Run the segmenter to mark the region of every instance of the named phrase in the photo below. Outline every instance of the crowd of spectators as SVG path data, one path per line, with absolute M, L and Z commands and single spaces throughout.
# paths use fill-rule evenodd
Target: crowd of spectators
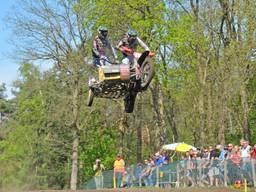
M 232 184 L 236 181 L 246 178 L 249 183 L 253 181 L 253 179 L 251 159 L 256 159 L 256 143 L 252 148 L 247 140 L 240 139 L 240 145 L 234 145 L 230 143 L 226 146 L 220 145 L 203 147 L 196 150 L 190 150 L 187 152 L 178 154 L 179 159 L 173 163 L 173 159 L 168 151 L 161 151 L 156 153 L 147 159 L 145 159 L 143 163 L 139 163 L 136 167 L 135 171 L 126 171 L 127 177 L 125 186 L 153 186 L 157 185 L 164 186 L 171 186 L 176 185 L 179 181 L 179 185 L 194 186 L 217 186 L 224 183 L 224 160 L 226 160 L 226 172 L 227 176 L 226 180 L 227 184 Z M 177 179 L 177 175 L 179 175 L 179 179 Z M 159 172 L 156 172 L 157 167 Z M 175 164 L 176 162 L 176 166 L 172 166 Z M 158 178 L 158 184 L 157 181 L 157 176 Z
M 256 159 L 256 144 L 252 147 L 247 140 L 240 139 L 240 145 L 234 145 L 230 143 L 226 146 L 220 145 L 203 147 L 196 150 L 190 150 L 186 152 L 173 154 L 175 153 L 168 151 L 160 151 L 151 156 L 135 166 L 126 167 L 123 172 L 122 182 L 119 187 L 135 187 L 147 186 L 151 187 L 156 186 L 164 187 L 191 186 L 214 186 L 223 185 L 224 183 L 233 185 L 238 180 L 242 181 L 245 177 L 251 185 L 255 179 L 253 177 L 254 161 L 252 163 L 251 159 Z M 118 187 L 120 184 L 114 184 Z
M 202 186 L 203 185 L 217 186 L 224 183 L 224 172 L 225 170 L 227 175 L 226 182 L 229 184 L 233 184 L 235 181 L 244 179 L 246 178 L 248 182 L 253 182 L 252 173 L 252 168 L 251 159 L 256 159 L 256 144 L 252 147 L 250 146 L 248 141 L 241 139 L 240 141 L 240 145 L 234 145 L 230 143 L 226 146 L 220 145 L 204 147 L 195 151 L 191 150 L 182 157 L 182 161 L 187 163 L 183 167 L 186 172 L 183 178 L 185 180 L 184 182 L 191 186 L 198 185 Z M 226 168 L 223 166 L 226 161 Z

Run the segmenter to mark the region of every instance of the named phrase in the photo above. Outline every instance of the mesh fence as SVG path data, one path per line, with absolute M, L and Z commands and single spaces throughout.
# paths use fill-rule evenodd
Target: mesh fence
M 238 184 L 242 184 L 245 180 L 248 186 L 255 187 L 256 182 L 255 179 L 255 173 L 256 161 L 252 159 L 244 159 L 238 163 L 231 160 L 226 160 L 222 161 L 218 160 L 195 160 L 184 160 L 159 166 L 149 165 L 130 166 L 126 168 L 125 174 L 122 178 L 120 187 L 127 187 L 125 188 L 134 187 L 159 187 L 163 188 L 172 187 L 178 188 L 178 187 L 201 186 L 226 186 Z M 116 183 L 116 178 L 113 178 L 113 170 L 109 171 L 105 171 L 102 176 L 95 177 L 90 180 L 85 184 L 83 188 L 88 189 L 111 188 L 118 187 Z

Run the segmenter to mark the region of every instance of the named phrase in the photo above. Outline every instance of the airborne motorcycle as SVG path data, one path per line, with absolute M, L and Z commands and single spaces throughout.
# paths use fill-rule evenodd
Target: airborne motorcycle
M 133 67 L 132 63 L 131 65 L 122 64 L 118 65 L 108 65 L 102 66 L 98 68 L 99 80 L 97 81 L 93 79 L 89 79 L 89 93 L 87 101 L 87 106 L 92 106 L 93 101 L 94 97 L 105 98 L 112 98 L 116 99 L 124 96 L 125 112 L 132 113 L 134 108 L 136 97 L 138 93 L 146 90 L 154 76 L 154 64 L 151 59 L 155 54 L 154 52 L 146 51 L 142 53 L 134 52 L 130 49 L 126 47 L 123 47 L 123 51 L 128 55 L 133 55 L 137 62 Z

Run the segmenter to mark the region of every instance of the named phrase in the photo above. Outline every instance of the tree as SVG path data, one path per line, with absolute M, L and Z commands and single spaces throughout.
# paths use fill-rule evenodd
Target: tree
M 56 70 L 63 74 L 64 72 L 66 78 L 63 83 L 67 84 L 69 88 L 70 94 L 67 98 L 69 105 L 67 105 L 71 113 L 67 118 L 66 126 L 73 132 L 72 163 L 70 186 L 72 190 L 76 189 L 78 169 L 78 159 L 79 135 L 82 128 L 80 124 L 80 107 L 82 102 L 81 95 L 83 91 L 83 75 L 86 68 L 89 68 L 84 62 L 88 52 L 86 49 L 86 44 L 89 37 L 88 29 L 83 27 L 85 16 L 77 14 L 74 8 L 76 2 L 72 1 L 62 0 L 57 2 L 42 0 L 36 2 L 28 0 L 24 0 L 19 6 L 19 11 L 12 19 L 13 28 L 20 39 L 18 47 L 20 52 L 25 60 L 41 60 L 51 62 L 56 66 Z
M 4 113 L 6 110 L 6 104 L 4 92 L 6 91 L 5 84 L 1 84 L 3 85 L 0 85 L 0 124 L 3 120 Z

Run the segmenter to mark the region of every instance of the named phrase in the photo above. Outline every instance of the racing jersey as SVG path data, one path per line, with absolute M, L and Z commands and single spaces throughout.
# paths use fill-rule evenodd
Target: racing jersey
M 120 41 L 117 46 L 117 48 L 121 48 L 119 47 L 125 46 L 129 48 L 134 50 L 135 51 L 137 49 L 138 45 L 142 47 L 144 50 L 149 51 L 149 50 L 148 46 L 139 38 L 137 36 L 135 40 L 131 42 L 130 40 L 129 42 L 129 38 L 128 35 L 125 35 Z
M 106 56 L 106 49 L 109 49 L 112 53 L 112 54 L 116 60 L 117 58 L 117 57 L 116 53 L 109 40 L 107 39 L 109 38 L 102 39 L 98 36 L 96 36 L 93 41 L 93 48 L 92 46 L 93 57 L 99 58 L 101 56 Z

